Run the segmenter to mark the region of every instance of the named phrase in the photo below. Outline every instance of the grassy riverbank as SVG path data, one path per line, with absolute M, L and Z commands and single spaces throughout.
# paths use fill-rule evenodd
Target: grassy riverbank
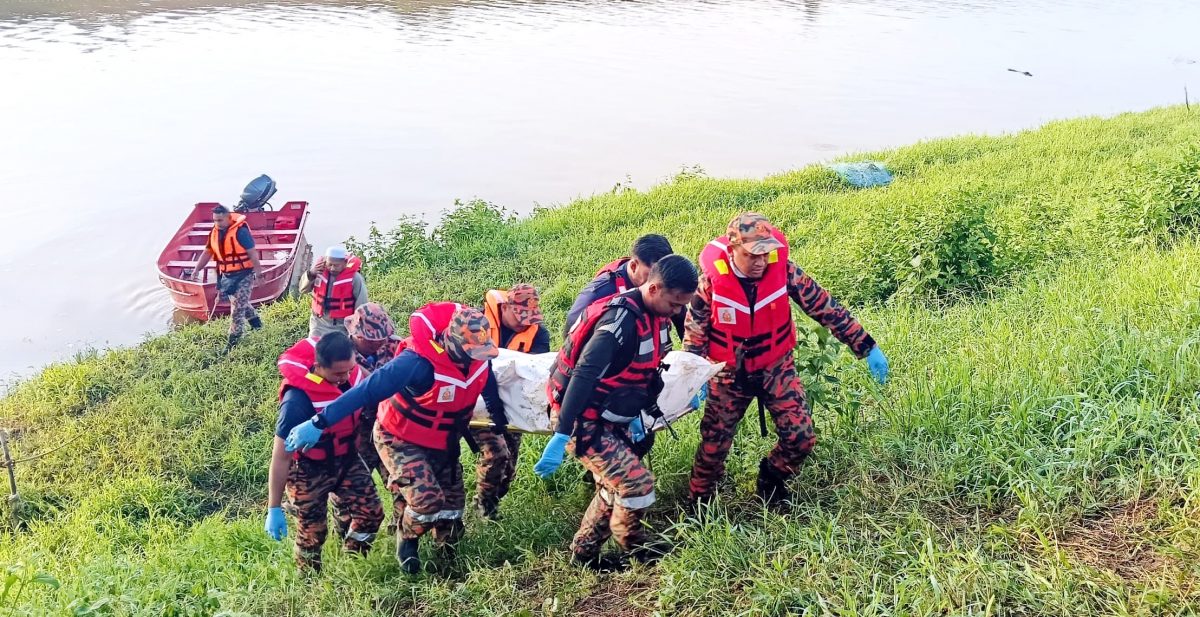
M 304 332 L 304 305 L 278 304 L 263 314 L 268 327 L 222 358 L 223 323 L 190 327 L 137 346 L 50 367 L 0 401 L 0 424 L 15 431 L 15 458 L 50 452 L 16 467 L 24 501 L 0 525 L 0 564 L 11 565 L 0 614 L 351 615 L 731 613 L 1093 615 L 1200 613 L 1200 319 L 1200 115 L 1172 108 L 1116 117 L 1059 122 L 1013 136 L 948 138 L 872 155 L 898 172 L 895 184 L 860 192 L 816 166 L 760 180 L 715 180 L 688 174 L 648 191 L 618 191 L 515 219 L 477 202 L 454 210 L 430 237 L 406 222 L 359 245 L 371 259 L 370 292 L 400 315 L 433 298 L 477 302 L 485 288 L 521 280 L 538 284 L 555 331 L 575 293 L 600 263 L 622 253 L 639 233 L 662 231 L 684 254 L 695 255 L 737 210 L 754 209 L 770 215 L 792 239 L 794 259 L 855 311 L 892 360 L 893 381 L 881 391 L 871 388 L 865 366 L 812 330 L 798 354 L 815 407 L 821 442 L 796 484 L 799 500 L 789 515 L 766 514 L 750 500 L 756 460 L 770 445 L 749 421 L 738 438 L 721 507 L 703 522 L 677 513 L 696 440 L 695 417 L 683 425 L 679 442 L 663 436 L 651 460 L 661 484 L 653 522 L 676 540 L 677 549 L 657 567 L 599 577 L 568 566 L 564 549 L 589 497 L 572 465 L 547 485 L 530 473 L 544 440 L 528 440 L 515 490 L 502 505 L 505 521 L 487 525 L 471 517 L 456 566 L 412 581 L 399 574 L 387 538 L 367 560 L 351 559 L 327 545 L 325 574 L 309 581 L 295 574 L 288 543 L 272 543 L 262 531 L 267 457 L 275 413 L 276 354 Z

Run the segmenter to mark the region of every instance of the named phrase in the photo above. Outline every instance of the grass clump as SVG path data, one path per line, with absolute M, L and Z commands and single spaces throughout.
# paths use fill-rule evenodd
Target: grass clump
M 400 316 L 435 298 L 477 303 L 486 289 L 527 280 L 542 289 L 548 327 L 557 332 L 578 287 L 642 233 L 664 232 L 682 254 L 694 255 L 741 209 L 765 212 L 791 237 L 794 260 L 854 309 L 891 358 L 894 381 L 881 390 L 828 333 L 802 319 L 797 361 L 808 386 L 819 434 L 818 447 L 796 481 L 797 501 L 787 514 L 766 513 L 750 499 L 757 461 L 771 445 L 749 422 L 736 440 L 721 501 L 701 518 L 678 512 L 697 441 L 695 416 L 678 425 L 680 440 L 662 437 L 651 458 L 661 494 L 650 523 L 673 538 L 677 547 L 659 566 L 599 577 L 569 566 L 564 549 L 590 496 L 570 466 L 548 484 L 530 473 L 544 440 L 529 438 L 499 525 L 471 519 L 456 564 L 413 580 L 399 575 L 387 538 L 365 560 L 347 556 L 329 543 L 322 577 L 301 579 L 290 562 L 290 544 L 270 541 L 261 530 L 267 455 L 274 421 L 277 353 L 304 333 L 306 304 L 286 301 L 264 311 L 265 328 L 222 357 L 224 323 L 188 327 L 140 345 L 50 367 L 0 401 L 0 419 L 13 432 L 17 458 L 49 452 L 17 467 L 25 504 L 0 523 L 0 563 L 11 566 L 0 592 L 0 611 L 16 615 L 276 615 L 701 614 L 970 615 L 1193 614 L 1200 611 L 1200 305 L 1199 123 L 1181 107 L 1111 118 L 1064 121 L 1014 135 L 940 140 L 868 155 L 898 172 L 890 187 L 857 191 L 817 166 L 758 180 L 712 179 L 695 169 L 647 192 L 624 188 L 519 218 L 482 200 L 459 204 L 433 230 L 406 218 L 389 232 L 374 228 L 353 246 L 368 258 L 371 295 Z

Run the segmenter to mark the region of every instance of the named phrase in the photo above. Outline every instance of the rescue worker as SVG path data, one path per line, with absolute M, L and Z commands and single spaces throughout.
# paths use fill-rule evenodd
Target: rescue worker
M 766 458 L 760 459 L 756 494 L 773 507 L 791 499 L 786 481 L 796 474 L 816 442 L 812 419 L 796 369 L 793 354 L 797 339 L 788 298 L 850 348 L 857 357 L 867 359 L 870 371 L 881 384 L 887 380 L 888 366 L 883 353 L 857 320 L 789 258 L 787 239 L 761 214 L 750 212 L 739 214 L 729 223 L 726 234 L 710 242 L 700 254 L 701 277 L 697 292 L 689 307 L 683 349 L 727 365 L 707 385 L 707 404 L 700 424 L 701 440 L 691 473 L 689 499 L 692 505 L 711 499 L 725 471 L 725 464 L 738 423 L 753 400 L 758 399 L 760 431 L 766 436 L 765 410 L 771 417 L 779 440 Z
M 642 413 L 657 409 L 657 396 L 661 388 L 660 363 L 671 347 L 670 317 L 685 309 L 697 287 L 697 271 L 685 257 L 671 255 L 658 260 L 641 286 L 590 305 L 572 329 L 558 355 L 548 386 L 552 422 L 556 429 L 534 470 L 539 476 L 548 477 L 560 466 L 567 446 L 596 479 L 596 492 L 571 543 L 572 561 L 589 568 L 607 570 L 622 567 L 624 558 L 601 558 L 601 548 L 611 535 L 625 554 L 643 562 L 660 558 L 662 548 L 651 540 L 641 521 L 644 512 L 655 502 L 654 477 L 631 447 L 645 436 Z
M 672 246 L 665 237 L 655 234 L 647 234 L 636 239 L 630 251 L 630 255 L 611 262 L 602 267 L 595 276 L 581 291 L 568 313 L 566 324 L 567 333 L 588 307 L 595 302 L 643 285 L 654 264 L 663 257 L 673 254 Z M 684 318 L 683 312 L 671 317 L 677 332 L 682 339 Z
M 354 313 L 345 319 L 345 325 L 355 349 L 355 361 L 365 372 L 370 373 L 385 365 L 397 354 L 398 344 L 401 339 L 395 332 L 393 323 L 385 308 L 377 303 L 369 302 L 356 308 Z M 377 471 L 385 484 L 389 479 L 387 468 L 383 464 L 374 445 L 373 430 L 377 415 L 377 406 L 370 406 L 362 410 L 362 421 L 358 423 L 356 434 L 356 444 L 359 455 L 368 469 Z
M 334 331 L 347 333 L 344 322 L 358 307 L 369 302 L 365 280 L 360 272 L 362 264 L 360 257 L 348 254 L 343 246 L 330 246 L 322 258 L 318 258 L 310 269 L 304 273 L 299 290 L 301 294 L 312 292 L 311 313 L 309 323 L 309 337 L 318 337 Z
M 280 406 L 269 472 L 268 509 L 265 530 L 276 541 L 286 536 L 287 526 L 281 502 L 285 489 L 290 507 L 298 520 L 294 559 L 302 569 L 321 570 L 321 548 L 327 536 L 327 506 L 332 504 L 345 550 L 362 555 L 368 551 L 384 516 L 370 471 L 356 453 L 355 432 L 362 419 L 358 409 L 320 431 L 310 449 L 289 454 L 285 447 L 285 438 L 294 427 L 304 422 L 364 378 L 364 371 L 354 363 L 353 346 L 345 335 L 334 333 L 318 339 L 301 339 L 279 357 L 278 366 L 282 379 L 279 394 Z
M 251 293 L 257 272 L 262 270 L 253 237 L 244 215 L 230 212 L 225 206 L 217 205 L 212 210 L 214 224 L 205 247 L 189 279 L 196 280 L 206 267 L 210 260 L 216 260 L 218 301 L 221 296 L 230 302 L 230 323 L 226 350 L 231 349 L 244 333 L 244 322 L 249 324 L 252 329 L 258 329 L 262 327 L 261 319 L 251 304 Z
M 405 348 L 396 358 L 291 432 L 286 444 L 289 451 L 307 449 L 317 442 L 323 428 L 336 423 L 359 408 L 373 406 L 386 400 L 374 430 L 374 442 L 389 472 L 388 488 L 393 492 L 395 512 L 400 521 L 395 555 L 405 573 L 416 574 L 421 566 L 418 554 L 418 538 L 429 533 L 445 557 L 453 557 L 453 547 L 463 532 L 462 513 L 465 503 L 462 466 L 459 459 L 459 441 L 465 437 L 474 450 L 467 427 L 477 400 L 482 396 L 499 430 L 507 425 L 489 360 L 497 354 L 486 319 L 480 310 L 449 302 L 427 304 L 413 314 L 409 322 L 411 336 L 404 341 Z
M 550 339 L 548 331 L 540 325 L 543 318 L 536 289 L 530 284 L 518 284 L 507 290 L 490 290 L 485 295 L 484 312 L 489 324 L 492 342 L 498 347 L 531 354 L 550 352 Z M 521 440 L 520 433 L 484 428 L 473 430 L 474 438 L 480 449 L 476 469 L 476 492 L 473 505 L 481 517 L 490 520 L 498 520 L 498 507 L 500 499 L 507 493 L 515 475 Z

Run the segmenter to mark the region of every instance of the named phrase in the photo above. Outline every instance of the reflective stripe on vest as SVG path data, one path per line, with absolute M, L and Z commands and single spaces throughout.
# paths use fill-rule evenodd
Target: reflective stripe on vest
M 636 320 L 637 352 L 627 367 L 619 373 L 598 379 L 593 395 L 580 416 L 586 420 L 602 420 L 613 423 L 627 424 L 639 415 L 624 414 L 605 408 L 608 395 L 618 388 L 644 389 L 648 395 L 651 383 L 659 369 L 662 359 L 670 349 L 670 321 L 652 315 L 637 303 L 630 292 L 592 303 L 572 329 L 558 355 L 547 388 L 550 405 L 556 413 L 559 409 L 573 370 L 600 317 L 609 309 L 615 307 L 633 312 Z
M 340 396 L 342 392 L 339 387 L 310 372 L 315 363 L 315 349 L 319 338 L 304 338 L 280 355 L 277 363 L 282 379 L 278 395 L 281 400 L 288 389 L 295 388 L 304 391 L 318 413 Z M 356 429 L 361 417 L 361 410 L 356 410 L 353 414 L 324 429 L 319 440 L 315 446 L 306 451 L 293 453 L 294 458 L 307 458 L 320 461 L 349 454 L 352 450 Z M 357 365 L 349 378 L 349 384 L 352 388 L 365 377 L 365 372 Z
M 427 305 L 413 314 L 409 326 L 413 335 L 404 342 L 406 346 L 433 365 L 434 385 L 427 391 L 416 396 L 404 389 L 391 398 L 383 409 L 379 420 L 384 430 L 404 441 L 437 450 L 446 450 L 465 432 L 475 405 L 487 382 L 489 362 L 472 361 L 466 372 L 449 358 L 445 350 L 434 338 L 448 326 L 453 315 L 462 305 L 446 302 Z
M 355 296 L 353 288 L 354 275 L 361 269 L 361 259 L 353 255 L 348 257 L 346 266 L 329 285 L 328 275 L 323 273 L 315 279 L 313 287 L 313 297 L 311 308 L 314 315 L 326 317 L 333 319 L 343 319 L 354 313 L 355 307 Z
M 776 229 L 771 232 L 784 246 L 770 254 L 767 267 L 762 278 L 754 282 L 757 296 L 753 306 L 750 305 L 741 281 L 734 271 L 725 238 L 713 239 L 700 254 L 700 266 L 711 286 L 711 300 L 709 324 L 709 359 L 715 362 L 725 362 L 732 367 L 739 366 L 748 372 L 757 372 L 770 366 L 792 353 L 796 345 L 795 329 L 791 314 L 787 275 L 788 252 L 786 238 Z
M 230 217 L 231 223 L 225 231 L 223 239 L 221 239 L 221 231 L 215 224 L 210 232 L 207 248 L 216 264 L 219 274 L 229 274 L 254 267 L 248 251 L 237 238 L 239 228 L 248 228 L 245 216 L 241 214 L 231 213 Z

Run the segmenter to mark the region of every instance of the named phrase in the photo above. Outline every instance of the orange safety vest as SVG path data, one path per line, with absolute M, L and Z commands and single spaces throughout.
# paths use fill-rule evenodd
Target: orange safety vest
M 502 322 L 500 316 L 500 307 L 506 300 L 505 292 L 501 290 L 489 290 L 485 296 L 484 313 L 489 323 L 492 341 L 497 347 L 501 346 L 501 332 Z M 529 353 L 532 348 L 533 342 L 540 326 L 535 324 L 520 332 L 516 332 L 504 347 L 508 349 L 525 353 Z
M 315 350 L 319 338 L 306 338 L 300 340 L 280 356 L 277 364 L 282 378 L 279 391 L 280 401 L 288 389 L 297 388 L 306 393 L 318 413 L 341 395 L 341 389 L 310 371 L 315 362 Z M 320 438 L 315 446 L 306 451 L 293 453 L 296 459 L 303 457 L 321 461 L 343 456 L 352 452 L 357 425 L 361 420 L 361 409 L 324 429 Z M 356 367 L 349 377 L 349 386 L 357 385 L 366 375 L 361 367 Z
M 216 262 L 218 274 L 228 274 L 252 268 L 253 264 L 248 250 L 237 240 L 238 230 L 247 226 L 246 218 L 243 214 L 230 213 L 231 223 L 225 232 L 223 242 L 219 240 L 220 236 L 220 231 L 215 224 L 210 232 L 208 243 L 206 248 Z
M 348 257 L 346 266 L 331 283 L 327 274 L 323 273 L 316 278 L 313 288 L 313 297 L 311 308 L 313 315 L 324 316 L 334 319 L 343 319 L 353 314 L 355 308 L 355 297 L 353 289 L 353 280 L 356 273 L 360 270 L 362 262 L 359 257 L 352 255 Z

